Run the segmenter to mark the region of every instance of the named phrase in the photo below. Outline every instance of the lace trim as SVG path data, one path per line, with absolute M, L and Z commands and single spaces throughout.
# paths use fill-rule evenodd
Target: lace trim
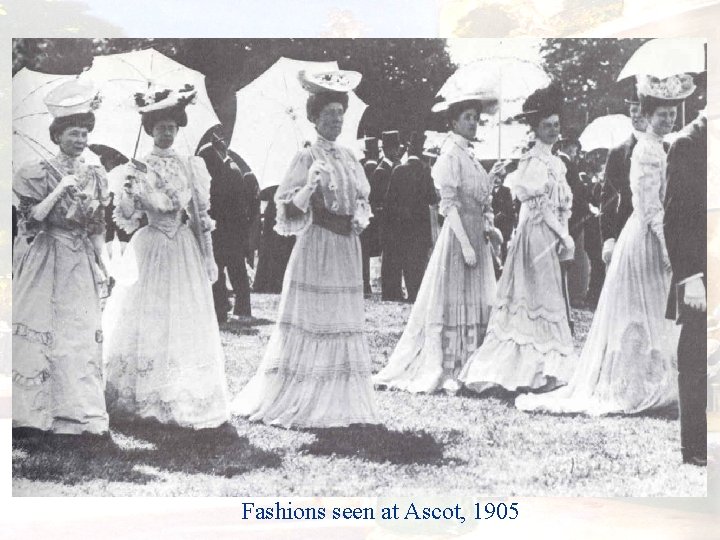
M 371 369 L 368 367 L 353 366 L 349 363 L 344 363 L 340 366 L 336 366 L 331 368 L 319 368 L 314 367 L 308 370 L 287 367 L 287 365 L 279 366 L 275 365 L 279 363 L 287 364 L 279 358 L 269 362 L 270 366 L 262 372 L 266 375 L 277 376 L 285 380 L 290 380 L 294 382 L 304 382 L 310 380 L 318 382 L 325 382 L 341 378 L 348 379 L 361 379 L 361 382 L 369 381 L 372 374 Z
M 310 323 L 305 323 L 306 327 L 300 327 L 289 321 L 281 321 L 278 322 L 278 327 L 290 336 L 297 334 L 298 336 L 315 338 L 325 340 L 343 340 L 352 337 L 360 337 L 364 336 L 364 328 L 362 324 L 354 327 L 347 325 L 340 326 L 336 325 L 321 325 Z
M 362 294 L 363 290 L 363 285 L 353 286 L 324 286 L 314 285 L 292 280 L 294 281 L 290 281 L 290 287 L 299 291 L 321 294 L 353 293 Z
M 33 376 L 26 376 L 21 374 L 15 370 L 12 371 L 12 377 L 13 383 L 23 386 L 29 387 L 42 385 L 46 381 L 50 378 L 50 374 L 48 369 L 44 369 L 39 371 L 37 375 Z
M 22 323 L 13 323 L 12 328 L 12 333 L 17 336 L 22 337 L 34 342 L 39 343 L 49 348 L 52 348 L 54 341 L 54 334 L 52 331 L 48 332 L 42 332 L 34 330 Z
M 535 322 L 538 319 L 543 319 L 551 323 L 557 324 L 567 320 L 567 316 L 564 310 L 556 312 L 551 311 L 546 308 L 541 306 L 535 309 L 530 309 L 525 298 L 511 300 L 505 299 L 499 299 L 494 306 L 494 310 L 505 310 L 509 315 L 514 316 L 521 311 L 525 312 L 528 318 Z
M 554 339 L 550 338 L 546 342 L 542 343 L 538 342 L 533 336 L 528 336 L 512 329 L 507 330 L 503 330 L 492 324 L 488 330 L 486 336 L 486 341 L 492 336 L 499 343 L 506 343 L 510 342 L 519 347 L 530 347 L 542 354 L 547 354 L 551 352 L 556 352 L 563 356 L 571 356 L 574 351 L 572 344 L 563 344 Z

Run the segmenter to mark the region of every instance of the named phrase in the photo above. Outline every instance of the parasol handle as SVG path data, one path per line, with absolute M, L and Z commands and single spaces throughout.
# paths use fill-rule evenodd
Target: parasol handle
M 57 179 L 61 179 L 64 175 L 41 154 L 39 150 L 32 145 L 28 142 L 31 141 L 39 146 L 49 153 L 50 153 L 48 149 L 43 146 L 40 142 L 16 129 L 12 132 L 20 137 L 20 138 L 30 150 L 36 154 L 55 174 Z
M 133 159 L 137 158 L 136 157 L 137 152 L 141 135 L 142 129 L 142 121 L 141 124 L 138 130 L 138 134 L 137 135 L 133 153 Z

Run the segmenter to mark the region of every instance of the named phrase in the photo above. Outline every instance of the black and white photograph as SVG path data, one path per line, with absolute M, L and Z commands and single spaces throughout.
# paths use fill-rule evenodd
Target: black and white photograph
M 707 44 L 702 38 L 345 39 L 15 38 L 12 42 L 12 492 L 14 496 L 384 496 L 439 492 L 558 497 L 707 497 L 709 412 L 720 412 L 720 297 L 707 287 Z

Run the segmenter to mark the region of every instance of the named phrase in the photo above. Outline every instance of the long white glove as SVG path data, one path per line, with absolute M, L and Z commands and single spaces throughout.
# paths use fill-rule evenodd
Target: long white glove
M 77 184 L 77 177 L 74 175 L 67 175 L 61 179 L 61 180 L 52 192 L 32 209 L 31 216 L 35 221 L 43 221 L 47 216 L 63 194 L 70 189 L 76 188 Z
M 704 284 L 700 276 L 697 276 L 684 283 L 684 303 L 690 307 L 699 311 L 705 312 L 707 308 L 706 303 L 706 292 Z
M 610 238 L 604 242 L 602 250 L 602 259 L 607 267 L 610 263 L 615 245 L 616 239 Z
M 293 197 L 292 201 L 295 206 L 303 212 L 307 212 L 310 202 L 310 198 L 319 184 L 322 177 L 323 173 L 327 173 L 328 169 L 324 161 L 317 160 L 313 163 L 308 171 L 307 182 Z
M 451 229 L 459 241 L 466 266 L 474 267 L 477 263 L 477 257 L 475 252 L 463 227 L 462 222 L 456 207 L 452 207 L 446 217 Z

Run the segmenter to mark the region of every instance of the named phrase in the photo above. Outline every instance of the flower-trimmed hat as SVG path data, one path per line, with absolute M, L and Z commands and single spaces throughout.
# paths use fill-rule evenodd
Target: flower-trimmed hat
M 323 72 L 309 73 L 304 70 L 298 71 L 298 78 L 303 88 L 311 94 L 317 94 L 327 92 L 347 93 L 355 89 L 361 81 L 362 76 L 358 71 L 338 70 Z
M 449 97 L 431 107 L 431 112 L 438 113 L 447 113 L 452 109 L 456 110 L 465 104 L 469 107 L 476 107 L 479 112 L 483 112 L 487 114 L 493 114 L 497 109 L 499 101 L 497 96 L 493 93 L 489 92 L 477 92 L 473 93 L 459 93 Z
M 688 74 L 678 74 L 662 79 L 648 75 L 637 75 L 637 91 L 639 96 L 651 97 L 656 99 L 676 102 L 684 100 L 692 94 L 696 88 L 692 76 Z
M 166 89 L 150 91 L 146 93 L 136 93 L 134 97 L 137 110 L 142 114 L 142 124 L 145 131 L 148 135 L 152 135 L 153 126 L 159 121 L 165 119 L 173 119 L 179 128 L 187 125 L 188 119 L 185 110 L 186 106 L 195 102 L 197 91 L 193 85 L 187 84 L 182 88 L 177 90 Z
M 47 94 L 43 100 L 50 113 L 54 118 L 59 118 L 82 114 L 91 113 L 98 108 L 101 102 L 100 95 L 92 83 L 82 82 L 76 79 L 73 79 L 60 84 Z

